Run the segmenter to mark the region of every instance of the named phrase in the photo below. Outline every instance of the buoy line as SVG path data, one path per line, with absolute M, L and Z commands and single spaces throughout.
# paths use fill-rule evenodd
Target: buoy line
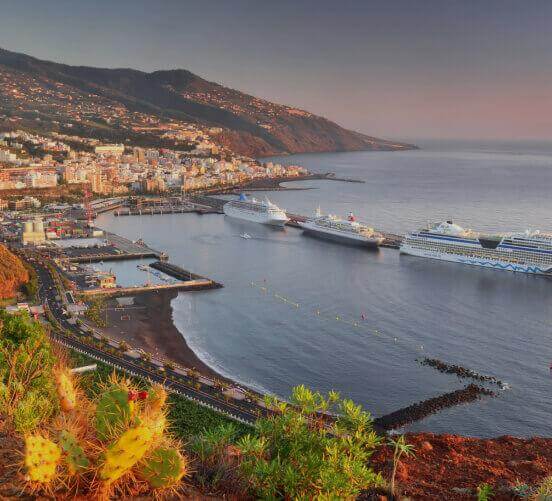
M 426 354 L 424 348 L 424 344 L 416 344 L 409 340 L 405 340 L 399 337 L 386 334 L 366 324 L 366 315 L 362 312 L 359 320 L 350 319 L 340 314 L 326 314 L 322 312 L 320 308 L 307 307 L 302 309 L 313 313 L 315 317 L 321 320 L 340 322 L 361 330 L 381 339 L 385 340 L 394 344 L 401 345 L 410 351 Z M 510 389 L 510 385 L 493 376 L 487 376 L 461 366 L 447 363 L 427 356 L 421 359 L 417 358 L 414 360 L 424 366 L 429 366 L 444 374 L 454 374 L 461 378 L 468 378 L 476 380 L 480 382 L 496 384 L 503 390 Z M 264 295 L 269 296 L 296 309 L 302 308 L 301 303 L 272 289 L 268 286 L 266 281 L 259 283 L 251 281 L 250 286 L 258 290 Z

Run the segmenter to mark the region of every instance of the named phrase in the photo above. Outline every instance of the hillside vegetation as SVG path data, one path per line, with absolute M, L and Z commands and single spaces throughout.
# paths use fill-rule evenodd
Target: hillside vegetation
M 9 251 L 6 247 L 0 245 L 0 300 L 14 297 L 17 293 L 21 286 L 29 281 L 29 274 L 27 270 L 20 259 Z
M 206 80 L 186 70 L 157 71 L 150 73 L 129 69 L 112 69 L 65 65 L 41 60 L 22 54 L 0 49 L 0 114 L 33 122 L 38 118 L 43 125 L 70 122 L 73 132 L 85 128 L 86 133 L 115 139 L 129 138 L 133 131 L 127 126 L 134 113 L 142 113 L 158 119 L 171 119 L 223 129 L 216 141 L 236 152 L 252 156 L 291 153 L 366 150 L 396 150 L 413 148 L 413 146 L 372 137 L 346 129 L 324 118 L 303 110 L 270 102 Z M 122 124 L 104 118 L 115 109 Z

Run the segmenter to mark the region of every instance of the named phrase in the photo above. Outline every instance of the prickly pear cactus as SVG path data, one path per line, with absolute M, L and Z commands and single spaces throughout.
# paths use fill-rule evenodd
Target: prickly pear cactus
M 165 389 L 162 385 L 158 384 L 154 384 L 150 390 L 147 397 L 146 402 L 146 409 L 155 414 L 159 414 L 163 409 L 165 405 L 167 397 L 167 393 Z
M 70 373 L 67 369 L 63 370 L 60 370 L 56 373 L 55 378 L 57 393 L 60 400 L 60 405 L 63 412 L 70 412 L 74 410 L 76 405 L 76 393 Z
M 155 440 L 155 427 L 148 423 L 139 425 L 129 429 L 122 434 L 119 439 L 106 450 L 103 464 L 100 469 L 100 478 L 107 483 L 111 484 L 129 471 L 137 463 L 142 459 Z
M 73 434 L 66 430 L 62 430 L 59 434 L 59 444 L 65 456 L 65 462 L 67 466 L 67 469 L 70 475 L 80 474 L 87 470 L 90 465 L 90 461 L 86 456 L 83 448 L 79 443 L 77 439 Z
M 124 430 L 130 423 L 134 413 L 134 402 L 129 399 L 129 390 L 119 385 L 112 385 L 101 394 L 96 408 L 96 423 L 95 421 L 96 432 L 99 440 L 106 441 L 115 436 L 122 430 Z
M 155 489 L 160 489 L 172 487 L 178 484 L 187 471 L 187 462 L 177 449 L 167 446 L 161 446 L 154 450 L 149 457 L 143 460 L 138 467 L 139 475 L 148 482 L 151 487 Z
M 60 462 L 61 454 L 61 450 L 59 446 L 50 440 L 39 435 L 30 435 L 25 438 L 25 458 L 24 462 L 27 470 L 28 477 L 31 481 L 46 484 L 50 483 L 54 478 L 56 474 L 56 469 Z

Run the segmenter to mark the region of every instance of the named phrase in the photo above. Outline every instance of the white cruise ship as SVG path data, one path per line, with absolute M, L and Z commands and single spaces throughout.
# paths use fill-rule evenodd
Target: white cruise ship
M 275 226 L 283 227 L 288 220 L 285 211 L 281 209 L 270 201 L 265 197 L 265 201 L 259 201 L 254 198 L 248 199 L 243 193 L 238 200 L 227 202 L 223 207 L 224 213 L 228 216 L 254 222 Z
M 383 243 L 384 239 L 383 235 L 366 225 L 357 222 L 354 215 L 351 212 L 346 220 L 338 218 L 337 216 L 331 215 L 323 216 L 318 208 L 315 218 L 299 223 L 302 229 L 308 234 L 322 238 L 357 245 L 376 248 Z
M 513 233 L 498 235 L 488 235 L 477 233 L 471 230 L 467 230 L 449 221 L 434 224 L 406 235 L 400 247 L 400 252 L 405 254 L 460 263 L 487 267 L 499 270 L 548 275 L 552 274 L 552 235 L 538 232 Z

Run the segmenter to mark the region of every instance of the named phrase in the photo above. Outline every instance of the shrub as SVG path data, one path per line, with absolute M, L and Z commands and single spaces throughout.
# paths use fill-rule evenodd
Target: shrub
M 18 431 L 23 432 L 31 431 L 49 417 L 57 410 L 53 372 L 55 358 L 43 327 L 38 323 L 31 320 L 26 313 L 11 315 L 0 311 L 0 380 L 1 384 L 0 399 L 0 407 L 6 414 Z
M 290 404 L 277 402 L 273 399 L 266 399 L 276 414 L 256 421 L 258 434 L 242 437 L 236 444 L 241 453 L 240 470 L 254 494 L 264 499 L 282 498 L 287 499 L 353 499 L 364 489 L 384 485 L 383 479 L 368 466 L 368 461 L 380 441 L 373 429 L 370 416 L 350 400 L 341 400 L 337 393 L 331 391 L 326 397 L 301 386 L 293 389 Z M 333 422 L 327 417 L 329 411 L 337 411 L 339 415 Z
M 543 480 L 539 486 L 536 490 L 533 499 L 536 501 L 548 501 L 552 500 L 552 475 Z

